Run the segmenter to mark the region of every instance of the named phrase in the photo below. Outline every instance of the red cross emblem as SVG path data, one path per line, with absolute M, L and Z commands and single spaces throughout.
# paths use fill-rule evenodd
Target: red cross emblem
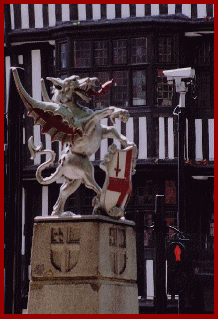
M 130 194 L 132 190 L 132 183 L 131 179 L 132 175 L 132 170 L 133 148 L 132 146 L 122 150 L 118 150 L 113 154 L 113 158 L 110 163 L 106 166 L 101 168 L 105 170 L 106 174 L 105 182 L 102 190 L 102 194 L 100 200 L 101 204 L 110 216 L 110 210 L 115 207 L 120 209 L 124 212 L 125 207 Z M 111 216 L 116 214 L 111 212 Z

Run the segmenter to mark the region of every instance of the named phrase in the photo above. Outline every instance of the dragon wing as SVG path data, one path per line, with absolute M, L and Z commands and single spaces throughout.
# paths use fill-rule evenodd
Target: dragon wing
M 34 124 L 38 124 L 41 125 L 41 133 L 43 134 L 48 133 L 51 137 L 51 141 L 61 141 L 63 145 L 66 142 L 73 143 L 74 138 L 77 134 L 77 136 L 82 136 L 82 130 L 74 126 L 74 120 L 71 112 L 62 104 L 58 104 L 51 101 L 47 98 L 47 102 L 38 101 L 34 100 L 26 91 L 23 87 L 21 82 L 16 68 L 12 66 L 12 70 L 16 86 L 20 96 L 28 112 L 27 115 L 33 117 L 34 121 Z

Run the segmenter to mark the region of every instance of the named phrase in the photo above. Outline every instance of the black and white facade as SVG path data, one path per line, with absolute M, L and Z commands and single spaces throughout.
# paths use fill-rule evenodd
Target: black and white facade
M 41 100 L 40 79 L 53 76 L 62 78 L 75 74 L 81 76 L 96 76 L 103 82 L 113 78 L 114 84 L 110 90 L 101 100 L 93 99 L 90 103 L 89 108 L 102 108 L 112 105 L 129 109 L 130 119 L 126 124 L 117 121 L 115 125 L 117 130 L 136 143 L 138 150 L 137 171 L 133 179 L 133 193 L 127 208 L 127 218 L 135 220 L 138 242 L 138 286 L 143 306 L 154 297 L 153 274 L 153 266 L 154 244 L 152 231 L 145 228 L 144 224 L 151 226 L 156 193 L 165 195 L 165 209 L 167 225 L 180 226 L 193 240 L 196 281 L 196 287 L 204 287 L 195 297 L 201 305 L 200 313 L 211 313 L 213 307 L 211 299 L 206 297 L 212 293 L 213 269 L 214 214 L 213 210 L 214 186 L 214 115 L 213 110 L 214 38 L 214 4 L 5 4 L 5 25 L 5 124 L 7 128 L 8 98 L 10 66 L 19 66 L 25 69 L 24 86 L 28 93 L 35 99 Z M 52 143 L 49 135 L 40 133 L 40 129 L 24 111 L 23 138 L 22 228 L 23 283 L 22 292 L 24 303 L 28 290 L 28 280 L 33 220 L 36 215 L 48 216 L 58 196 L 60 184 L 56 183 L 49 186 L 42 186 L 35 180 L 35 172 L 38 165 L 46 160 L 45 154 L 31 161 L 27 145 L 28 138 L 33 134 L 35 144 L 42 142 L 45 148 L 51 148 L 57 152 L 57 162 L 62 150 L 61 143 L 56 142 Z M 178 102 L 178 97 L 173 87 L 169 86 L 162 70 L 189 67 L 195 68 L 197 89 L 197 99 L 191 87 L 186 96 L 185 145 L 184 151 L 185 209 L 182 217 L 177 215 L 177 174 L 178 152 L 177 119 L 173 112 Z M 91 201 L 94 193 L 82 186 L 67 202 L 67 209 L 76 213 L 91 214 Z M 103 140 L 99 151 L 91 159 L 95 166 L 96 181 L 102 186 L 104 180 L 104 174 L 98 166 L 112 140 Z M 5 130 L 5 156 L 7 164 L 7 129 Z M 102 119 L 103 124 L 113 125 L 108 119 Z M 50 83 L 46 83 L 48 91 Z M 173 233 L 168 233 L 172 239 Z

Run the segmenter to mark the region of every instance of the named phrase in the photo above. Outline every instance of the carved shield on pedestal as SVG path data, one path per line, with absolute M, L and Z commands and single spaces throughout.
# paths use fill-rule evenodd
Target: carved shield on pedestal
M 105 157 L 104 162 L 102 162 L 100 166 L 106 173 L 106 177 L 105 182 L 103 186 L 102 193 L 100 199 L 100 204 L 106 211 L 110 216 L 117 217 L 122 217 L 124 214 L 125 207 L 130 194 L 132 190 L 132 176 L 133 170 L 134 148 L 135 147 L 131 146 L 123 150 L 117 150 L 116 145 L 113 144 L 109 149 L 109 153 Z
M 77 263 L 79 258 L 80 246 L 80 229 L 77 227 L 55 227 L 51 229 L 51 262 L 54 268 L 64 273 L 68 272 L 74 268 Z
M 117 228 L 114 227 L 109 229 L 109 251 L 110 265 L 113 272 L 118 275 L 122 274 L 125 271 L 126 267 L 126 233 L 125 229 Z

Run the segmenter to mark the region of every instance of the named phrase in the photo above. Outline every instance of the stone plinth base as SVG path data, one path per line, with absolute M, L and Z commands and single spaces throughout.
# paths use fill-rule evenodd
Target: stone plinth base
M 79 280 L 70 283 L 66 281 L 52 283 L 52 282 L 37 283 L 33 282 L 30 285 L 29 301 L 28 310 L 28 314 L 106 314 L 134 314 L 138 313 L 138 293 L 136 284 L 132 284 L 117 282 L 113 282 L 105 280 Z
M 62 218 L 54 217 L 49 217 L 45 218 L 39 217 L 35 218 L 32 248 L 31 263 L 31 279 L 28 300 L 28 314 L 138 314 L 138 291 L 136 281 L 137 272 L 136 263 L 136 242 L 133 222 L 124 220 L 117 221 L 103 216 L 96 216 L 90 215 L 71 218 L 66 217 Z

